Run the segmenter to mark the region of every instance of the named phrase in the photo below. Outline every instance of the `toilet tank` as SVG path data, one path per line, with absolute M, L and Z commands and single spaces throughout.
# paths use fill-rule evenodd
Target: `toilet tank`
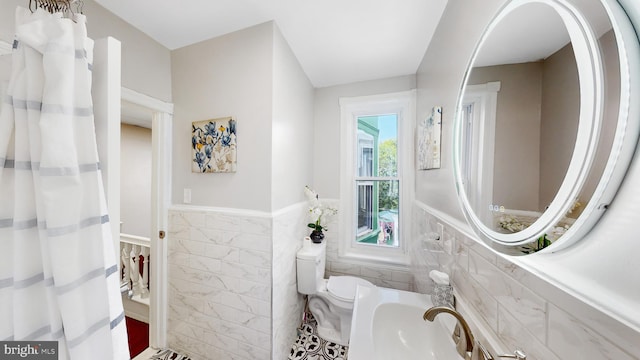
M 304 245 L 297 253 L 297 279 L 298 291 L 299 293 L 308 295 L 315 294 L 321 281 L 323 281 L 324 277 L 326 258 L 326 242 L 324 241 L 319 244 L 309 243 Z

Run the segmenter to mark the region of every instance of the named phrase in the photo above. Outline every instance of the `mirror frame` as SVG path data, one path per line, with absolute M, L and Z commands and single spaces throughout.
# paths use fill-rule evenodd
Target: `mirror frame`
M 603 92 L 604 74 L 598 39 L 581 12 L 566 0 L 514 0 L 507 3 L 493 19 L 483 33 L 475 48 L 465 74 L 463 84 L 459 94 L 454 125 L 454 175 L 459 201 L 468 222 L 479 237 L 489 244 L 503 245 L 510 248 L 527 244 L 536 240 L 559 222 L 568 211 L 579 194 L 589 175 L 597 147 L 603 110 Z M 562 19 L 569 33 L 576 57 L 580 84 L 580 115 L 575 147 L 565 178 L 551 204 L 533 224 L 522 231 L 510 234 L 499 233 L 484 224 L 469 203 L 461 170 L 463 127 L 461 109 L 466 87 L 476 59 L 491 32 L 503 18 L 519 7 L 530 3 L 539 3 L 553 7 Z M 636 33 L 624 9 L 615 0 L 600 0 L 612 25 L 618 47 L 621 85 L 618 119 L 613 143 L 604 171 L 592 196 L 581 214 L 565 234 L 548 247 L 538 252 L 554 252 L 565 248 L 582 238 L 597 222 L 611 202 L 623 179 L 637 145 L 640 123 L 638 119 L 638 106 L 630 102 L 630 94 L 639 92 L 638 81 L 632 81 L 638 73 L 640 54 L 640 47 Z

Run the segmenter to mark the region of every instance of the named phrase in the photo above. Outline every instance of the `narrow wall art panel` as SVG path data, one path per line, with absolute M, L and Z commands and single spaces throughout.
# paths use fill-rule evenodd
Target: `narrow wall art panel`
M 237 144 L 236 121 L 230 117 L 221 118 L 192 122 L 192 172 L 203 173 L 227 173 L 236 172 L 237 162 Z
M 417 168 L 420 170 L 439 169 L 441 165 L 441 136 L 442 114 L 442 106 L 436 106 L 432 108 L 430 116 L 418 124 L 417 138 Z

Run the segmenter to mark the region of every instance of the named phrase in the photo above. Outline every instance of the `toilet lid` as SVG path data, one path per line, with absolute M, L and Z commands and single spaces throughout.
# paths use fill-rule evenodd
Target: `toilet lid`
M 348 276 L 330 276 L 327 286 L 327 290 L 333 295 L 344 300 L 349 301 L 354 301 L 357 285 L 363 285 L 367 286 L 374 287 L 374 285 L 368 281 L 360 278 Z

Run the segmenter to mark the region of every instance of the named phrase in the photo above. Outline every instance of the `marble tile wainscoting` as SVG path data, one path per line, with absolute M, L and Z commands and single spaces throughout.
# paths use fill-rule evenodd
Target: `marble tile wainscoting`
M 458 295 L 467 303 L 485 328 L 490 329 L 492 337 L 499 340 L 506 349 L 522 348 L 531 360 L 602 359 L 623 360 L 640 359 L 640 334 L 595 308 L 514 264 L 507 258 L 493 252 L 474 240 L 466 225 L 457 220 L 433 210 L 421 202 L 414 201 L 413 214 L 412 272 L 414 276 L 416 292 L 432 293 L 432 282 L 428 276 L 429 271 L 435 269 L 449 273 Z M 434 239 L 438 223 L 444 224 L 444 237 L 438 241 Z
M 168 247 L 168 302 L 169 306 L 168 337 L 168 346 L 195 359 L 267 359 L 271 358 L 272 313 L 271 309 L 272 221 L 270 214 L 257 212 L 185 206 L 171 208 L 169 214 Z
M 307 217 L 308 205 L 305 201 L 276 212 L 273 216 L 273 269 L 272 279 L 273 283 L 272 302 L 273 339 L 272 360 L 287 359 L 292 343 L 297 337 L 297 330 L 301 325 L 304 303 L 303 296 L 297 292 L 296 255 L 303 243 L 303 239 L 309 232 Z
M 296 254 L 303 244 L 303 238 L 308 234 L 306 201 L 277 211 L 271 214 L 245 210 L 209 208 L 192 206 L 175 206 L 170 211 L 168 275 L 169 287 L 169 321 L 168 338 L 170 347 L 188 354 L 194 359 L 224 358 L 229 359 L 286 359 L 297 334 L 304 306 L 303 297 L 297 292 L 296 273 Z

